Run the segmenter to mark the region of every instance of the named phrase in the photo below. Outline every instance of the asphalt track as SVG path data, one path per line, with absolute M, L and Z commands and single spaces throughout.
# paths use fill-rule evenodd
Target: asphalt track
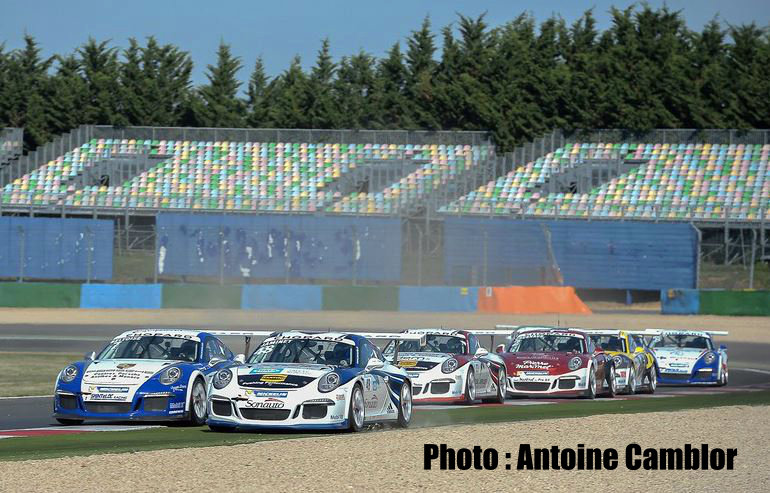
M 85 353 L 99 350 L 120 332 L 134 328 L 134 326 L 48 325 L 23 324 L 19 325 L 0 325 L 0 351 L 23 352 L 50 352 Z M 654 396 L 639 395 L 635 398 L 648 398 L 664 395 L 676 395 L 716 391 L 731 391 L 770 386 L 770 368 L 767 356 L 770 352 L 770 344 L 731 342 L 728 346 L 730 358 L 730 385 L 725 389 L 702 388 L 660 387 Z M 0 430 L 57 426 L 56 422 L 51 418 L 52 407 L 51 396 L 20 398 L 0 398 Z M 515 399 L 506 401 L 510 405 L 524 405 L 555 402 L 551 399 Z M 243 352 L 243 338 L 222 338 L 235 353 Z M 256 330 L 269 328 L 255 325 L 247 328 Z M 233 328 L 247 329 L 241 325 Z

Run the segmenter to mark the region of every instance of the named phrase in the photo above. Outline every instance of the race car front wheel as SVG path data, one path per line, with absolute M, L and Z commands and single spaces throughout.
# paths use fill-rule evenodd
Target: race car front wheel
M 405 428 L 409 426 L 411 420 L 412 410 L 412 395 L 410 382 L 406 381 L 401 387 L 398 414 L 398 424 L 400 427 Z
M 476 399 L 476 384 L 473 369 L 469 367 L 466 378 L 465 393 L 465 404 L 472 404 Z
M 506 373 L 505 368 L 500 368 L 498 371 L 498 377 L 497 392 L 495 398 L 491 399 L 484 399 L 483 402 L 488 403 L 496 403 L 503 404 L 505 400 L 507 391 L 507 377 Z
M 193 426 L 200 426 L 205 423 L 207 415 L 207 399 L 206 390 L 201 379 L 196 379 L 191 392 L 189 406 L 189 416 L 187 422 Z
M 80 425 L 82 424 L 84 420 L 76 419 L 75 419 L 56 418 L 57 422 L 58 422 L 63 425 L 68 426 L 73 426 Z
M 631 395 L 636 394 L 636 376 L 634 366 L 630 366 L 628 371 L 627 382 L 625 393 Z
M 349 408 L 349 430 L 355 432 L 361 431 L 364 427 L 365 411 L 363 392 L 360 385 L 355 385 L 352 391 Z
M 596 398 L 597 388 L 595 376 L 593 368 L 589 368 L 589 382 L 587 388 L 583 397 L 587 399 L 592 399 L 592 400 Z
M 616 397 L 617 391 L 617 376 L 614 365 L 611 365 L 607 374 L 606 381 L 607 385 L 607 389 L 606 396 L 612 398 Z
M 649 394 L 654 394 L 657 386 L 657 372 L 655 366 L 654 366 L 647 370 L 647 384 L 645 390 L 644 388 L 644 393 Z

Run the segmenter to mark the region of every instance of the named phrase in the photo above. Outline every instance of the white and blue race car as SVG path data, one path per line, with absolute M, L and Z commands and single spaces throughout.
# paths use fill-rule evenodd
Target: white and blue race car
M 275 428 L 300 429 L 344 429 L 359 431 L 369 424 L 390 421 L 404 427 L 409 425 L 412 415 L 411 381 L 406 371 L 386 362 L 380 349 L 368 339 L 422 340 L 425 336 L 401 334 L 377 334 L 291 331 L 267 333 L 251 332 L 253 336 L 268 335 L 243 365 L 221 370 L 215 374 L 210 387 L 208 426 L 215 431 L 224 431 Z
M 644 332 L 649 339 L 648 346 L 653 353 L 657 363 L 658 375 L 658 383 L 664 385 L 712 385 L 723 386 L 728 384 L 728 359 L 726 346 L 720 344 L 718 348 L 711 337 L 715 335 L 728 335 L 727 331 L 706 331 L 684 330 L 651 329 Z
M 81 424 L 85 420 L 133 421 L 137 420 L 152 421 L 176 420 L 185 421 L 192 425 L 203 425 L 206 419 L 208 381 L 214 373 L 243 361 L 243 355 L 236 356 L 216 337 L 209 332 L 175 329 L 139 329 L 124 332 L 111 341 L 98 355 L 92 353 L 83 360 L 70 364 L 59 373 L 55 387 L 53 403 L 55 419 L 65 425 Z

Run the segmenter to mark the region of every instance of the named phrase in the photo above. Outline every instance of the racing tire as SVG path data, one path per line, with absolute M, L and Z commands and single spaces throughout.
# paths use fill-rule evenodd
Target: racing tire
M 617 395 L 618 391 L 617 386 L 617 378 L 614 365 L 611 365 L 609 373 L 606 378 L 607 384 L 607 390 L 604 395 L 609 398 L 613 398 Z
M 642 393 L 649 394 L 654 394 L 657 387 L 657 371 L 655 366 L 654 366 L 647 370 L 647 384 L 644 389 Z
M 495 398 L 489 399 L 483 399 L 482 402 L 487 403 L 495 403 L 502 404 L 505 402 L 507 391 L 507 376 L 506 372 L 504 368 L 500 368 L 498 371 L 498 378 L 497 393 Z
M 593 400 L 596 398 L 597 390 L 596 380 L 593 368 L 590 368 L 589 383 L 587 388 L 582 398 Z
M 61 425 L 70 426 L 74 426 L 81 425 L 84 421 L 85 420 L 79 419 L 72 419 L 60 418 L 56 418 L 56 421 L 60 423 Z
M 476 386 L 473 369 L 469 367 L 466 378 L 465 391 L 465 395 L 464 404 L 473 404 L 476 400 Z
M 727 386 L 728 382 L 728 373 L 727 368 L 724 368 L 722 372 L 719 380 L 717 384 L 720 387 Z
M 637 393 L 636 376 L 634 367 L 630 365 L 629 369 L 626 388 L 624 389 L 624 393 L 628 395 L 633 395 Z
M 400 395 L 397 424 L 402 428 L 407 428 L 411 421 L 413 405 L 411 386 L 410 382 L 405 381 L 401 388 Z
M 207 395 L 205 386 L 202 380 L 198 378 L 193 384 L 190 396 L 188 417 L 185 422 L 187 425 L 194 426 L 201 426 L 205 424 L 207 417 Z
M 365 406 L 364 402 L 363 391 L 360 385 L 355 385 L 352 390 L 349 407 L 348 415 L 349 427 L 349 431 L 354 432 L 359 432 L 363 430 L 365 418 Z

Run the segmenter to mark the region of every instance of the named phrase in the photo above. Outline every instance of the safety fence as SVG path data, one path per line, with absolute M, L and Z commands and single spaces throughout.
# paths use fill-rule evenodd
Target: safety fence
M 0 307 L 45 307 L 102 309 L 234 309 L 255 310 L 348 311 L 463 312 L 527 314 L 552 313 L 591 313 L 571 287 L 491 287 L 487 288 L 463 287 L 367 286 L 270 285 L 240 285 L 225 286 L 190 284 L 134 284 L 128 285 L 102 284 L 0 283 Z

